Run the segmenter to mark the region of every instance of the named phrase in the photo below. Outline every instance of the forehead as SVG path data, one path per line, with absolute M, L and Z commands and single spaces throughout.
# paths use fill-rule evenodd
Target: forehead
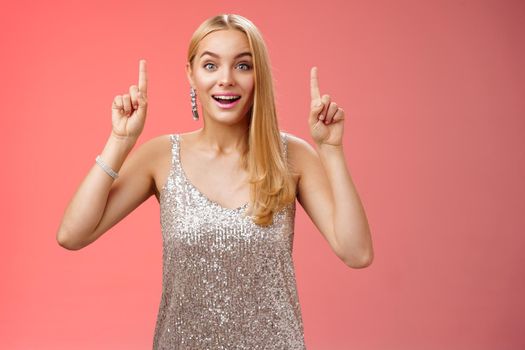
M 197 58 L 199 58 L 203 52 L 207 51 L 215 53 L 222 57 L 232 57 L 241 52 L 250 52 L 249 43 L 246 34 L 238 30 L 233 30 L 221 30 L 213 32 L 205 36 L 198 45 Z

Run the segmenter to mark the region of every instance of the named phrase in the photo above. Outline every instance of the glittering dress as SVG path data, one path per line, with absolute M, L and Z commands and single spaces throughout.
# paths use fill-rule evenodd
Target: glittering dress
M 295 201 L 289 204 L 274 215 L 273 225 L 263 227 L 254 224 L 249 216 L 243 215 L 248 203 L 234 209 L 226 208 L 211 200 L 190 183 L 183 170 L 179 156 L 179 134 L 171 134 L 170 138 L 172 147 L 172 163 L 169 176 L 160 194 L 159 200 L 163 241 L 163 271 L 162 292 L 155 330 L 153 345 L 153 350 L 170 349 L 273 349 L 305 349 L 302 317 L 297 291 L 292 255 L 294 229 Z M 288 154 L 286 133 L 281 133 L 284 155 Z

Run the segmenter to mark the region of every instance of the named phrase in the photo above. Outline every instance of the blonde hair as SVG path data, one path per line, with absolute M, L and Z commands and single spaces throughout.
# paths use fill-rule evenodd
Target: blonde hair
M 188 50 L 188 61 L 192 66 L 200 41 L 207 35 L 215 31 L 230 29 L 238 30 L 244 33 L 247 37 L 252 55 L 254 74 L 254 91 L 253 105 L 248 113 L 249 117 L 249 129 L 246 147 L 241 159 L 241 165 L 248 171 L 250 186 L 250 198 L 253 222 L 264 227 L 273 223 L 273 215 L 286 205 L 295 200 L 295 187 L 286 160 L 283 155 L 280 132 L 278 126 L 274 96 L 274 91 L 269 59 L 266 46 L 260 32 L 252 22 L 243 16 L 232 14 L 222 14 L 208 19 L 199 26 L 192 36 Z

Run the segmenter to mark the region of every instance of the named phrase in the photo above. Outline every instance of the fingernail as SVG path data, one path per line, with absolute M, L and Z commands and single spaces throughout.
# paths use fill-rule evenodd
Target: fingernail
M 320 116 L 320 120 L 324 120 L 325 116 L 321 114 Z

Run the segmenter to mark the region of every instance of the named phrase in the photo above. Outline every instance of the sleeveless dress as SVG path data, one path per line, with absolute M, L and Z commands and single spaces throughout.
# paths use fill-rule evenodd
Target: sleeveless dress
M 294 231 L 295 201 L 274 214 L 273 223 L 266 227 L 256 225 L 244 212 L 249 203 L 234 209 L 224 207 L 205 196 L 187 178 L 180 160 L 180 134 L 171 134 L 172 162 L 169 176 L 160 194 L 159 200 L 163 247 L 162 292 L 153 341 L 153 350 L 170 349 L 252 349 L 288 350 L 305 349 L 303 322 L 298 298 L 292 254 Z M 287 154 L 286 133 L 280 132 L 285 158 Z

